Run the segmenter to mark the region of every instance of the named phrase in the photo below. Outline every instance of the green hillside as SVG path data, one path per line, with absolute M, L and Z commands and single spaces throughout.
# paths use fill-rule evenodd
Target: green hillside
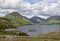
M 13 12 L 11 13 L 10 13 L 5 16 L 4 17 L 10 20 L 14 27 L 15 26 L 17 27 L 27 25 L 32 25 L 33 23 L 27 19 L 25 18 L 17 12 Z
M 0 17 L 0 30 L 3 30 L 7 28 L 13 27 L 11 23 L 8 19 Z
M 60 16 L 56 16 L 58 15 L 54 16 L 53 16 L 42 22 L 39 24 L 46 25 L 56 25 L 60 26 Z

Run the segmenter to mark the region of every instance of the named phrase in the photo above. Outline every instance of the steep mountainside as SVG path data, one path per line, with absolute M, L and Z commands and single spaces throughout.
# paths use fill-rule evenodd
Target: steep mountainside
M 29 20 L 35 23 L 39 23 L 43 21 L 45 19 L 43 19 L 39 17 L 35 16 L 29 19 Z
M 54 16 L 52 16 L 46 20 L 40 23 L 40 24 L 47 25 L 59 25 L 60 27 L 60 16 L 56 15 Z
M 27 25 L 32 25 L 33 23 L 27 19 L 25 18 L 17 12 L 13 12 L 11 13 L 10 13 L 5 16 L 4 17 L 10 20 L 13 25 L 17 27 Z
M 12 28 L 10 27 L 14 28 L 13 27 L 11 23 L 10 20 L 6 19 L 7 18 L 0 17 L 0 30 L 8 28 Z

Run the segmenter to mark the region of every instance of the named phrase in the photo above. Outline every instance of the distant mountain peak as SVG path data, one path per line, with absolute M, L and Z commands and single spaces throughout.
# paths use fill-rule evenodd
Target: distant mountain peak
M 51 19 L 54 20 L 52 19 L 56 20 L 60 20 L 60 16 L 58 15 L 54 15 L 56 16 L 52 16 L 49 18 L 47 19 Z
M 4 17 L 10 20 L 13 25 L 17 27 L 26 25 L 30 25 L 34 24 L 34 23 L 30 21 L 19 13 L 17 12 L 14 12 L 10 13 L 5 16 Z
M 23 16 L 18 12 L 12 12 L 4 16 L 7 18 L 7 17 L 10 18 L 23 18 Z
M 31 18 L 40 18 L 38 16 L 34 16 Z
M 32 16 L 34 17 L 30 18 L 31 21 L 35 23 L 39 23 L 44 20 L 44 19 L 37 16 Z
M 13 12 L 8 14 L 11 14 L 9 15 L 17 16 L 21 16 L 23 15 L 19 14 L 19 12 Z
M 50 16 L 53 17 L 60 17 L 59 15 L 53 15 L 55 16 Z
M 46 20 L 40 23 L 40 24 L 47 25 L 56 25 L 60 26 L 60 16 L 59 15 L 56 15 L 52 16 Z

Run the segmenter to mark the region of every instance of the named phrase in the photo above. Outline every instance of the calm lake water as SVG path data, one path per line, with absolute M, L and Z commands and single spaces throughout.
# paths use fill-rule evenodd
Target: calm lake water
M 56 31 L 56 30 L 60 30 L 60 26 L 56 26 L 46 25 L 30 25 L 28 26 L 18 27 L 18 31 L 19 30 L 26 33 L 31 36 L 42 34 L 44 34 Z M 34 31 L 28 31 L 32 29 Z

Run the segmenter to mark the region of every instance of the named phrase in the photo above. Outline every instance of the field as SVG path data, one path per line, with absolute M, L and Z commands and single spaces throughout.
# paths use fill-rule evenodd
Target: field
M 39 35 L 36 37 L 23 36 L 19 36 L 17 37 L 13 36 L 15 37 L 12 36 L 12 38 L 2 37 L 0 35 L 0 41 L 60 41 L 60 31 L 56 31 L 56 32 L 49 33 L 47 34 L 43 34 Z
M 0 38 L 0 41 L 60 41 L 58 38 L 58 40 L 56 39 L 47 39 L 35 38 L 25 38 L 13 39 L 8 39 Z

